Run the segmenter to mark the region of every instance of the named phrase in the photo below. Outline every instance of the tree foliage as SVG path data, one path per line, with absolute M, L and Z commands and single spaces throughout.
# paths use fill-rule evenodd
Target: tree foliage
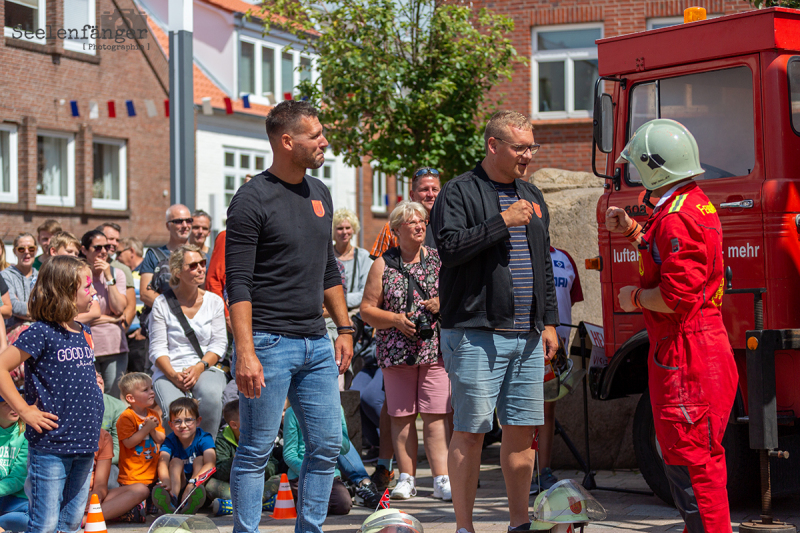
M 791 8 L 800 9 L 800 0 L 748 0 L 750 4 L 759 9 L 763 7 L 763 8 L 774 7 L 784 7 Z
M 369 156 L 377 168 L 389 174 L 406 175 L 421 166 L 438 168 L 448 179 L 472 167 L 483 155 L 482 127 L 496 104 L 487 100 L 488 91 L 502 78 L 511 79 L 513 61 L 521 60 L 506 35 L 513 30 L 513 20 L 484 9 L 477 11 L 459 2 L 436 0 L 337 0 L 321 5 L 309 0 L 273 0 L 263 8 L 272 16 L 262 16 L 266 22 L 265 33 L 275 26 L 296 36 L 307 49 L 318 55 L 315 67 L 319 75 L 315 81 L 303 81 L 298 90 L 320 109 L 320 119 L 327 128 L 326 134 L 336 155 L 343 154 L 348 165 L 360 167 L 362 156 Z M 281 23 L 276 15 L 292 22 Z

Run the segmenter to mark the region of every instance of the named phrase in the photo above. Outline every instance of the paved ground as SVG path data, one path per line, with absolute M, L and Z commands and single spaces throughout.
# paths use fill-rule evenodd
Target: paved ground
M 654 496 L 597 490 L 592 493 L 607 510 L 608 516 L 605 521 L 591 524 L 588 529 L 602 533 L 606 531 L 636 531 L 647 532 L 682 531 L 683 524 L 677 511 Z M 482 471 L 475 512 L 476 533 L 504 533 L 507 525 L 507 502 L 499 464 L 499 445 L 492 445 L 484 451 Z M 432 477 L 422 455 L 418 475 L 418 497 L 404 502 L 391 502 L 397 507 L 412 514 L 421 521 L 427 533 L 454 533 L 455 519 L 451 504 L 432 499 Z M 597 486 L 616 488 L 647 490 L 646 484 L 640 473 L 633 471 L 599 471 L 596 476 Z M 326 532 L 354 533 L 371 511 L 364 508 L 354 507 L 348 516 L 329 517 L 324 527 Z M 800 526 L 800 496 L 776 501 L 774 505 L 776 517 Z M 270 519 L 265 512 L 259 529 L 263 533 L 293 533 L 295 521 Z M 758 517 L 758 501 L 749 507 L 733 509 L 732 514 L 733 531 L 737 533 L 739 522 Z M 146 525 L 108 524 L 110 531 L 146 533 L 155 517 L 149 517 Z M 211 517 L 221 533 L 232 532 L 232 519 L 228 517 Z M 557 471 L 558 478 L 583 479 L 583 473 L 578 471 Z

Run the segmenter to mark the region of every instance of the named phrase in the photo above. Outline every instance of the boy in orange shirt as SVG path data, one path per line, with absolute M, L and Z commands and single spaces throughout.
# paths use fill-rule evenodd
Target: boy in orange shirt
M 146 485 L 148 495 L 156 477 L 159 457 L 159 446 L 165 441 L 165 432 L 158 415 L 152 408 L 155 404 L 155 395 L 150 377 L 143 373 L 128 373 L 122 377 L 119 383 L 120 391 L 130 407 L 121 414 L 117 422 L 118 439 L 120 444 L 118 481 L 120 486 L 140 483 Z

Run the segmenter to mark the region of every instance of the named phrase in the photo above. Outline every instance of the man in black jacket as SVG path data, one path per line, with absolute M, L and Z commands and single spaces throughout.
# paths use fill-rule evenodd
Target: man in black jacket
M 455 431 L 451 439 L 448 462 L 458 533 L 473 533 L 472 516 L 484 433 L 491 429 L 494 408 L 503 427 L 501 462 L 508 495 L 510 515 L 510 529 L 528 530 L 528 498 L 534 455 L 531 449 L 534 427 L 543 424 L 543 390 L 544 358 L 550 359 L 557 347 L 558 310 L 549 247 L 549 214 L 540 190 L 521 179 L 537 150 L 530 121 L 519 113 L 503 111 L 493 115 L 485 130 L 486 157 L 475 169 L 449 181 L 440 192 L 432 211 L 432 228 L 442 262 L 440 278 L 441 347 L 451 384 Z

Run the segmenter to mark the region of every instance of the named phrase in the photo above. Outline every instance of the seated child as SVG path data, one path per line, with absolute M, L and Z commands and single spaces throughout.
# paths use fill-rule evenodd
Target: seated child
M 104 518 L 108 520 L 119 518 L 120 522 L 144 523 L 146 519 L 146 512 L 144 502 L 149 494 L 148 486 L 142 483 L 136 483 L 129 485 L 122 485 L 113 489 L 109 490 L 108 485 L 113 456 L 113 449 L 112 438 L 108 432 L 101 429 L 98 450 L 95 454 L 95 463 L 91 483 L 91 494 L 97 494 L 102 507 Z
M 173 513 L 178 505 L 191 493 L 191 497 L 182 511 L 185 514 L 193 514 L 202 506 L 206 499 L 205 487 L 201 486 L 194 491 L 194 479 L 204 472 L 215 467 L 216 453 L 212 436 L 199 427 L 201 421 L 197 400 L 189 398 L 178 398 L 169 405 L 169 424 L 174 433 L 167 436 L 161 448 L 158 469 L 159 484 L 153 488 L 152 499 L 155 506 L 164 513 Z
M 154 484 L 157 475 L 159 445 L 164 442 L 165 435 L 160 416 L 152 408 L 155 404 L 155 397 L 150 376 L 143 373 L 128 373 L 119 380 L 119 390 L 130 406 L 119 417 L 117 424 L 117 432 L 120 445 L 119 454 L 119 471 L 118 482 L 121 487 L 137 484 L 146 485 L 148 493 Z
M 216 452 L 216 471 L 206 483 L 206 495 L 212 499 L 212 511 L 218 516 L 233 514 L 230 487 L 230 476 L 233 459 L 238 448 L 238 443 L 240 432 L 239 409 L 239 399 L 224 404 L 222 415 L 227 424 L 218 434 L 215 442 Z M 270 481 L 278 472 L 278 460 L 271 455 L 265 471 L 265 483 L 263 497 L 262 511 L 273 511 L 275 498 L 277 492 L 275 480 Z
M 9 404 L 0 397 L 0 458 L 0 491 L 0 530 L 21 532 L 26 530 L 28 522 L 28 499 L 24 491 L 24 486 L 27 475 L 28 442 L 25 437 L 25 424 Z
M 128 405 L 119 399 L 104 393 L 103 395 L 104 411 L 102 429 L 107 431 L 111 437 L 113 446 L 112 473 L 110 479 L 116 487 L 116 480 L 118 476 L 119 448 L 119 443 L 117 429 L 117 422 L 122 413 L 127 409 Z M 101 390 L 104 390 L 104 380 L 101 374 L 96 371 L 96 377 L 97 383 Z

